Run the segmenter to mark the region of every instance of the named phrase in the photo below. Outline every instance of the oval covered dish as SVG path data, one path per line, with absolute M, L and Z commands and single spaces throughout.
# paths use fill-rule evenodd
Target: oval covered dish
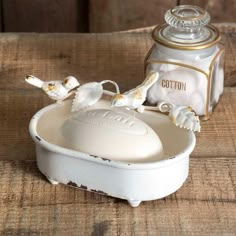
M 30 133 L 36 144 L 36 154 L 37 164 L 40 170 L 48 179 L 53 184 L 62 183 L 87 190 L 128 200 L 132 207 L 138 206 L 141 201 L 147 201 L 162 198 L 174 192 L 181 187 L 188 175 L 189 165 L 189 156 L 195 145 L 195 136 L 193 132 L 185 129 L 180 129 L 171 123 L 167 116 L 153 111 L 146 111 L 143 113 L 116 110 L 112 110 L 108 101 L 101 99 L 94 106 L 75 113 L 70 112 L 72 100 L 65 101 L 61 104 L 54 104 L 46 107 L 37 112 L 31 120 L 29 128 Z

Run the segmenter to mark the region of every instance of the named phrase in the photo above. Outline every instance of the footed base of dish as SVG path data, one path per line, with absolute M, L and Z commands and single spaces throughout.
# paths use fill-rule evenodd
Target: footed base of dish
M 131 207 L 138 207 L 140 205 L 141 201 L 135 200 L 128 200 L 128 204 L 129 203 Z
M 53 178 L 47 177 L 48 180 L 51 184 L 55 185 L 59 184 L 59 182 L 52 179 Z

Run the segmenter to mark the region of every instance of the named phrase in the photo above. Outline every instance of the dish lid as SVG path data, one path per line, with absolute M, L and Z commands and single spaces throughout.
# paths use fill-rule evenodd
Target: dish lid
M 208 24 L 210 21 L 210 16 L 207 11 L 201 8 L 196 6 L 186 5 L 181 5 L 175 7 L 171 9 L 166 12 L 165 17 L 166 24 L 161 25 L 156 27 L 153 31 L 153 39 L 157 42 L 165 46 L 177 49 L 190 50 L 207 48 L 212 46 L 217 43 L 220 39 L 220 34 L 218 30 L 213 26 Z

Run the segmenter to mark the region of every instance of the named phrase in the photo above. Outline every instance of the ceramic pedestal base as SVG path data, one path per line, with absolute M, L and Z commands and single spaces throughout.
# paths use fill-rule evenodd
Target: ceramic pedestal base
M 161 139 L 165 152 L 169 154 L 162 160 L 157 160 L 152 162 L 134 163 L 123 162 L 92 155 L 71 149 L 67 144 L 61 133 L 60 128 L 65 121 L 71 117 L 70 109 L 71 105 L 71 101 L 66 101 L 62 105 L 54 104 L 46 107 L 41 110 L 31 119 L 30 128 L 30 133 L 36 144 L 36 155 L 37 165 L 40 171 L 47 177 L 49 182 L 54 185 L 59 183 L 96 193 L 126 200 L 132 207 L 136 207 L 143 201 L 148 201 L 160 199 L 178 190 L 182 185 L 188 176 L 189 164 L 189 155 L 192 151 L 195 145 L 195 137 L 193 133 L 186 130 L 180 129 L 172 124 L 167 116 L 154 112 L 149 111 L 142 113 L 134 114 L 153 129 Z M 96 105 L 95 109 L 107 109 L 110 105 L 109 101 L 101 100 Z
M 140 205 L 141 201 L 135 200 L 128 200 L 128 204 L 129 203 L 131 207 L 138 207 Z
M 127 200 L 131 207 L 138 207 L 140 205 L 141 201 L 135 200 Z M 56 185 L 60 183 L 56 181 L 49 177 L 46 177 L 47 179 L 51 184 Z
M 47 176 L 48 181 L 52 184 L 55 185 L 59 184 L 60 183 L 56 181 L 48 177 Z

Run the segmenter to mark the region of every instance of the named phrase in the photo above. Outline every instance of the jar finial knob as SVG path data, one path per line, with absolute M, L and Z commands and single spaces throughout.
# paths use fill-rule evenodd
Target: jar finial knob
M 165 15 L 165 20 L 167 24 L 179 31 L 192 33 L 200 31 L 199 30 L 210 22 L 210 16 L 207 11 L 197 6 L 187 5 L 181 5 L 173 8 L 167 11 Z

